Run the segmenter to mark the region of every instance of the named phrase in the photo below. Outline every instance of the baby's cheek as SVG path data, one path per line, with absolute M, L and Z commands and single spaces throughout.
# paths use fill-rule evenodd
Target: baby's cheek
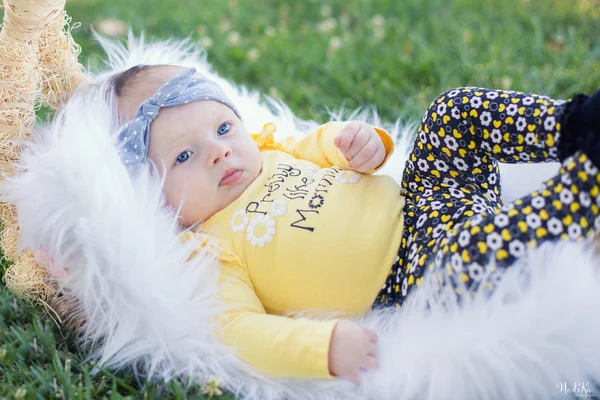
M 181 207 L 181 212 L 185 211 L 184 210 L 185 204 L 182 203 L 185 198 L 185 193 L 182 191 L 184 190 L 182 186 L 174 183 L 166 181 L 163 191 L 165 195 L 167 202 L 169 206 L 176 210 Z
M 258 149 L 255 145 L 254 147 L 248 156 L 249 160 L 249 164 L 251 165 L 251 169 L 253 173 L 254 177 L 256 177 L 260 172 L 262 168 L 262 159 L 259 151 Z

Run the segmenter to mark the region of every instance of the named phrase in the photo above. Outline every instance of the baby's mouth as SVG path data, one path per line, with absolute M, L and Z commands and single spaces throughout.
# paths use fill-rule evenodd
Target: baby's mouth
M 227 187 L 236 185 L 241 179 L 243 175 L 243 170 L 231 168 L 226 170 L 219 184 L 220 187 Z

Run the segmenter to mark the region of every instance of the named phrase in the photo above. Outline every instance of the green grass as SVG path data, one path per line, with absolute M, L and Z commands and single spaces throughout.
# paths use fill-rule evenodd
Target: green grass
M 83 25 L 72 33 L 83 49 L 82 62 L 95 70 L 101 66 L 102 53 L 91 38 L 91 26 L 106 18 L 113 18 L 130 23 L 136 33 L 144 28 L 149 38 L 188 37 L 199 43 L 213 43 L 208 50 L 208 59 L 222 75 L 234 81 L 281 98 L 301 117 L 324 121 L 327 109 L 375 105 L 387 121 L 398 117 L 419 118 L 431 99 L 441 92 L 456 86 L 473 85 L 544 93 L 556 97 L 565 97 L 579 91 L 590 92 L 600 86 L 600 6 L 597 0 L 511 0 L 488 2 L 477 0 L 222 0 L 159 1 L 155 0 L 68 0 L 67 9 L 74 21 Z M 0 398 L 164 398 L 202 398 L 200 386 L 176 381 L 165 386 L 149 385 L 144 389 L 126 372 L 102 371 L 96 378 L 89 375 L 90 368 L 69 346 L 71 338 L 38 309 L 18 302 L 0 286 Z

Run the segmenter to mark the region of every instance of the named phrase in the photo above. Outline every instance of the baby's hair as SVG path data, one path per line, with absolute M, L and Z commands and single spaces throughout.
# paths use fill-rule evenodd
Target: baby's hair
M 125 89 L 134 77 L 140 72 L 149 68 L 151 66 L 145 65 L 136 65 L 123 72 L 116 74 L 111 77 L 111 83 L 112 89 L 114 93 L 117 97 L 121 97 Z
M 109 96 L 117 100 L 118 112 L 117 110 L 118 119 L 121 120 L 123 107 L 133 106 L 126 100 L 131 96 L 135 97 L 137 92 L 141 91 L 143 97 L 139 102 L 152 95 L 147 89 L 148 85 L 157 85 L 156 89 L 165 82 L 165 78 L 159 73 L 163 68 L 170 67 L 167 65 L 150 65 L 138 64 L 122 72 L 116 73 L 109 78 Z M 136 109 L 140 104 L 135 104 Z

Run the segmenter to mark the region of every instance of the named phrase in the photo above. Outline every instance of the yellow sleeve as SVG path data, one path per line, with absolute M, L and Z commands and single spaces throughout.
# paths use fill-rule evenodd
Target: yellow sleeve
M 330 340 L 336 320 L 318 321 L 306 319 L 293 319 L 281 316 L 268 315 L 254 292 L 251 282 L 245 270 L 236 264 L 230 263 L 222 263 L 222 273 L 220 293 L 228 308 L 219 318 L 222 328 L 219 334 L 224 343 L 235 348 L 240 358 L 263 373 L 272 377 L 331 378 L 328 363 Z
M 336 146 L 334 140 L 348 122 L 330 122 L 322 125 L 309 133 L 303 139 L 290 138 L 286 141 L 286 145 L 294 157 L 312 162 L 323 168 L 334 166 L 338 166 L 349 170 L 348 160 Z M 369 174 L 373 173 L 382 167 L 394 151 L 394 142 L 388 133 L 381 128 L 373 127 L 383 142 L 386 152 L 386 156 L 383 162 L 379 167 L 367 172 Z

